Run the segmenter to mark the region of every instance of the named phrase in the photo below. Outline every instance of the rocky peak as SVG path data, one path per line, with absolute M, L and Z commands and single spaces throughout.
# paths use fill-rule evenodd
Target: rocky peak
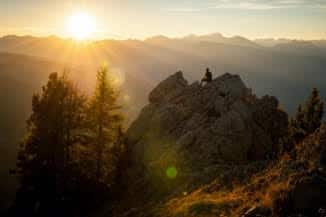
M 208 92 L 213 91 L 221 96 L 227 96 L 238 97 L 242 96 L 247 93 L 247 89 L 240 77 L 237 75 L 233 75 L 226 73 L 215 79 L 210 83 L 206 85 L 200 86 L 198 81 L 189 86 L 187 81 L 185 80 L 181 71 L 180 70 L 160 83 L 157 87 L 153 89 L 149 95 L 149 103 L 159 103 L 170 100 L 174 97 L 176 97 L 183 93 L 188 92 L 198 92 L 198 90 L 204 91 Z
M 189 170 L 207 167 L 216 164 L 230 162 L 235 162 L 239 163 L 266 159 L 276 151 L 275 147 L 280 137 L 285 133 L 287 126 L 287 114 L 278 108 L 278 102 L 275 97 L 267 96 L 258 99 L 245 85 L 239 76 L 226 73 L 216 78 L 211 82 L 202 86 L 198 82 L 188 85 L 181 72 L 179 71 L 160 83 L 149 95 L 149 104 L 143 108 L 140 115 L 132 124 L 127 132 L 128 140 L 132 148 L 133 157 L 143 164 L 146 169 L 155 173 L 164 173 L 166 167 L 173 165 Z
M 179 94 L 187 87 L 188 83 L 184 78 L 182 73 L 183 72 L 179 71 L 173 75 L 169 77 L 165 80 L 160 83 L 157 87 L 153 89 L 149 95 L 149 101 L 152 103 L 157 103 L 169 100 L 170 99 Z

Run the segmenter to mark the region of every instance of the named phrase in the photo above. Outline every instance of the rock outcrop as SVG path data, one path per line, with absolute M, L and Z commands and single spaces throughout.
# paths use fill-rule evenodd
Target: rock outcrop
M 263 160 L 271 156 L 277 149 L 276 145 L 280 137 L 286 132 L 288 118 L 286 113 L 279 109 L 278 101 L 275 97 L 267 96 L 258 99 L 245 85 L 239 76 L 227 73 L 202 86 L 197 82 L 190 84 L 184 79 L 183 74 L 179 71 L 160 83 L 149 95 L 149 103 L 141 112 L 138 118 L 131 125 L 127 133 L 128 142 L 132 149 L 132 156 L 137 162 L 141 162 L 146 171 L 163 174 L 169 166 L 180 168 L 184 171 L 193 171 L 197 169 L 203 169 L 211 165 L 229 162 L 239 163 Z

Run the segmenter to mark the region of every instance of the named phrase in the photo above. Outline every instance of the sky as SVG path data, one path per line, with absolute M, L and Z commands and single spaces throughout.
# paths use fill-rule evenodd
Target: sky
M 326 39 L 326 0 L 186 0 L 86 0 L 82 1 L 66 0 L 0 0 L 0 36 L 11 34 L 43 36 L 54 35 L 62 37 L 70 37 L 67 28 L 67 21 L 71 15 L 80 11 L 84 11 L 92 16 L 95 21 L 96 29 L 92 36 L 96 39 L 111 38 L 123 39 L 128 38 L 136 38 L 141 39 L 155 35 L 164 35 L 172 37 L 178 37 L 190 34 L 203 34 L 219 32 L 227 36 L 240 35 L 251 39 L 258 38 Z

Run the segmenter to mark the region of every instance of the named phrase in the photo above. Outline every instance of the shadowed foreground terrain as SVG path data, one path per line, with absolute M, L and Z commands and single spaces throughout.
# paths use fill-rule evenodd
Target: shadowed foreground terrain
M 261 97 L 256 95 L 254 90 L 248 88 L 239 75 L 226 73 L 205 83 L 194 82 L 189 84 L 180 70 L 159 83 L 149 94 L 147 104 L 124 133 L 122 125 L 123 118 L 114 83 L 107 77 L 111 72 L 104 67 L 98 70 L 95 88 L 90 96 L 84 95 L 73 84 L 65 74 L 52 73 L 40 93 L 33 96 L 32 105 L 32 113 L 27 123 L 27 134 L 20 146 L 17 158 L 17 167 L 12 173 L 17 175 L 18 181 L 16 196 L 8 211 L 4 212 L 10 216 L 68 216 L 102 217 L 106 216 L 127 217 L 141 216 L 176 217 L 197 216 L 264 217 L 292 217 L 296 216 L 325 217 L 326 203 L 324 196 L 326 192 L 326 125 L 322 122 L 323 112 L 323 103 L 315 87 L 307 100 L 300 105 L 295 115 L 291 117 L 282 109 L 276 97 L 266 95 Z
M 326 201 L 324 197 L 326 190 L 325 160 L 326 156 L 326 125 L 318 123 L 318 128 L 314 128 L 311 134 L 301 131 L 312 124 L 309 120 L 309 113 L 303 115 L 306 122 L 302 122 L 300 111 L 289 123 L 287 114 L 279 108 L 279 104 L 276 98 L 270 96 L 256 97 L 249 88 L 248 90 L 238 75 L 225 74 L 202 86 L 197 82 L 190 84 L 183 78 L 182 72 L 177 72 L 159 84 L 149 95 L 149 104 L 145 106 L 139 116 L 127 131 L 127 138 L 131 161 L 125 181 L 126 189 L 125 195 L 117 204 L 115 212 L 117 216 L 159 216 L 163 217 L 210 216 L 255 217 L 282 216 L 325 216 Z M 307 100 L 307 111 L 320 105 L 316 100 L 312 107 Z

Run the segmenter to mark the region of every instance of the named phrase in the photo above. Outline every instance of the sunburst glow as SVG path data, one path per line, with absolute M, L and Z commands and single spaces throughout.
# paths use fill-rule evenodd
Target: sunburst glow
M 90 38 L 95 31 L 96 27 L 95 26 L 95 22 L 92 16 L 85 12 L 80 12 L 73 15 L 69 18 L 67 27 L 70 36 L 77 40 L 85 40 Z

